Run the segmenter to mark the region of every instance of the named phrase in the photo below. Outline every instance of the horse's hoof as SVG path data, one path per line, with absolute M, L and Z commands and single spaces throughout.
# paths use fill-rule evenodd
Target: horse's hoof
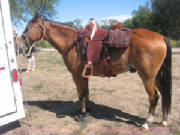
M 167 121 L 164 121 L 164 119 L 161 123 L 161 125 L 166 127 L 167 125 Z
M 64 118 L 66 116 L 63 114 L 56 114 L 56 117 L 59 118 Z
M 86 114 L 79 114 L 79 115 L 75 117 L 75 119 L 77 122 L 81 122 L 85 121 Z
M 142 126 L 143 129 L 149 130 L 149 124 L 148 123 L 144 123 Z

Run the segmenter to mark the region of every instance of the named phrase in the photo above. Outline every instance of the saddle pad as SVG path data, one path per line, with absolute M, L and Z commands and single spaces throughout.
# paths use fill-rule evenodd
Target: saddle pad
M 109 35 L 108 33 L 107 44 L 111 47 L 128 47 L 130 43 L 131 35 L 131 29 L 125 28 L 121 29 L 110 30 Z

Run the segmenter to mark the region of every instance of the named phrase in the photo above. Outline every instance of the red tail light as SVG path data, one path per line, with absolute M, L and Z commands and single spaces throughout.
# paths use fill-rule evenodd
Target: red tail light
M 18 73 L 16 69 L 15 68 L 12 72 L 13 82 L 17 82 L 18 80 Z
M 5 67 L 0 67 L 0 70 L 5 70 Z

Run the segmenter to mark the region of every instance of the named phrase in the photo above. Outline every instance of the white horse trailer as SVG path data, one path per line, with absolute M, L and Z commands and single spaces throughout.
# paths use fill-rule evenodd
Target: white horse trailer
M 10 17 L 10 13 L 8 0 L 0 0 L 0 126 L 4 125 L 22 118 L 25 117 L 24 109 L 23 107 L 23 103 L 20 85 L 20 75 L 18 71 L 16 58 L 13 38 L 11 21 Z

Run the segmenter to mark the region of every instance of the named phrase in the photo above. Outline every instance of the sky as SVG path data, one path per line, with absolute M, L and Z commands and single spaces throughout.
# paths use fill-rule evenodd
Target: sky
M 144 6 L 147 0 L 59 0 L 59 4 L 55 8 L 57 12 L 56 16 L 52 19 L 55 21 L 59 22 L 63 22 L 72 21 L 76 19 L 80 19 L 82 20 L 82 24 L 85 25 L 87 24 L 89 19 L 91 18 L 95 18 L 98 21 L 108 19 L 106 18 L 116 19 L 122 22 L 127 19 L 130 18 L 133 11 L 138 9 L 139 6 L 142 5 Z M 19 35 L 20 34 L 21 34 L 25 26 L 24 27 L 18 28 L 16 28 Z
M 71 21 L 78 18 L 82 20 L 84 22 L 88 22 L 89 18 L 95 18 L 98 20 L 99 20 L 111 17 L 112 18 L 116 18 L 122 21 L 123 21 L 129 17 L 130 17 L 133 11 L 133 10 L 137 10 L 140 5 L 145 5 L 145 4 L 147 0 L 60 0 L 59 4 L 56 8 L 58 12 L 57 16 L 56 14 L 56 19 L 59 21 L 63 22 L 67 21 Z

